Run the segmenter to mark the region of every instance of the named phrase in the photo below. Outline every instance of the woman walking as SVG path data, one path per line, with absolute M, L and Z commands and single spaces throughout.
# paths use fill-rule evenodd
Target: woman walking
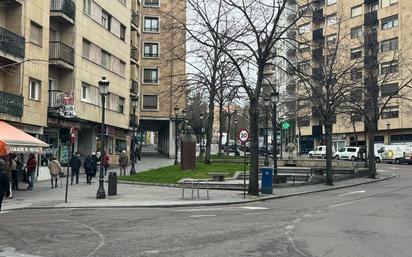
M 57 160 L 57 158 L 53 156 L 51 161 L 48 166 L 51 178 L 51 188 L 57 188 L 58 186 L 58 177 L 61 172 L 62 172 L 62 168 L 60 164 Z M 53 184 L 54 181 L 54 186 Z
M 92 179 L 92 178 L 95 174 L 94 173 L 94 166 L 93 162 L 94 162 L 91 156 L 89 155 L 88 155 L 85 160 L 83 164 L 85 171 L 87 182 L 87 184 L 91 185 Z

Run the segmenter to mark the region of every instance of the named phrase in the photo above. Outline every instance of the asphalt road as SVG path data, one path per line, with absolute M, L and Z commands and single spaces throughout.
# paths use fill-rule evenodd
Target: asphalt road
M 155 209 L 78 209 L 56 210 L 21 210 L 0 214 L 0 257 L 9 256 L 17 257 L 46 256 L 72 257 L 107 256 L 264 256 L 294 257 L 311 256 L 356 257 L 405 257 L 412 256 L 412 166 L 380 165 L 379 169 L 389 170 L 398 173 L 399 177 L 392 180 L 338 190 L 318 193 L 251 204 L 214 207 Z

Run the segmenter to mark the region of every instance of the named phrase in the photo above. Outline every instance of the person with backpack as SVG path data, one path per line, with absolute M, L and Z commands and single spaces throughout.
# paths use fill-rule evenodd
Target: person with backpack
M 74 176 L 76 176 L 76 184 L 79 184 L 79 176 L 81 165 L 80 154 L 77 152 L 73 155 L 70 161 L 71 175 L 71 185 L 73 185 L 74 180 Z
M 91 156 L 89 154 L 84 161 L 83 166 L 84 167 L 86 176 L 87 184 L 91 185 L 92 179 L 93 176 L 95 175 L 94 170 L 94 162 Z
M 10 195 L 10 191 L 9 178 L 5 172 L 6 163 L 2 160 L 0 158 L 0 210 L 1 212 L 2 202 L 4 197 L 9 197 Z
M 26 189 L 31 190 L 33 189 L 33 187 L 35 176 L 37 166 L 37 162 L 36 158 L 34 154 L 30 154 L 29 157 L 29 158 L 26 164 L 27 176 L 28 188 Z

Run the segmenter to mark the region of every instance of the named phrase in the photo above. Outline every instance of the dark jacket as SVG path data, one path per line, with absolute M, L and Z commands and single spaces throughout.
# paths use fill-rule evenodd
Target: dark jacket
M 37 165 L 37 161 L 35 157 L 31 158 L 27 161 L 26 167 L 27 169 L 27 172 L 35 172 L 36 170 Z
M 96 175 L 97 170 L 97 166 L 99 162 L 99 160 L 96 155 L 92 155 L 93 165 L 94 172 Z
M 0 196 L 1 200 L 4 196 L 8 197 L 10 195 L 10 191 L 9 178 L 5 172 L 4 172 L 2 168 L 0 168 Z
M 83 166 L 85 170 L 85 173 L 88 175 L 93 175 L 91 176 L 95 175 L 94 161 L 93 161 L 92 157 L 88 156 L 84 161 Z
M 80 170 L 81 165 L 81 161 L 79 157 L 75 155 L 71 158 L 70 163 L 70 167 L 73 168 L 71 169 L 76 171 Z

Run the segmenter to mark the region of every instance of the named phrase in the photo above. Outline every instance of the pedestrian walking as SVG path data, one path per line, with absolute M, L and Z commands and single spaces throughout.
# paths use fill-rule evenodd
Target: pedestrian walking
M 106 177 L 107 174 L 107 170 L 110 166 L 110 160 L 108 155 L 104 150 L 100 160 L 100 164 L 104 169 L 104 173 Z
M 76 184 L 79 184 L 79 176 L 81 165 L 80 154 L 77 152 L 73 155 L 70 161 L 71 173 L 71 185 L 73 185 L 74 180 L 74 176 L 76 176 Z
M 119 158 L 120 174 L 120 176 L 126 176 L 126 169 L 129 162 L 129 159 L 127 155 L 126 156 L 126 152 L 127 151 L 123 150 L 121 156 Z
M 0 159 L 0 210 L 1 212 L 2 202 L 4 197 L 9 197 L 10 195 L 10 185 L 9 178 L 5 172 L 6 165 L 5 161 Z
M 139 163 L 141 160 L 142 148 L 142 144 L 140 143 L 139 142 L 137 149 L 137 156 Z
M 83 164 L 83 168 L 84 166 L 86 176 L 87 184 L 91 185 L 92 179 L 92 178 L 95 174 L 93 161 L 92 156 L 88 155 L 85 160 Z
M 60 164 L 55 156 L 53 156 L 51 161 L 50 161 L 48 166 L 51 178 L 51 188 L 57 188 L 58 186 L 58 181 L 59 175 L 62 171 L 62 169 L 61 164 Z M 53 183 L 54 181 L 54 185 Z
M 15 183 L 16 190 L 19 190 L 18 183 L 19 178 L 20 174 L 23 174 L 23 163 L 20 157 L 21 156 L 16 156 L 15 160 L 17 165 L 17 174 L 16 178 Z
M 28 190 L 32 190 L 34 182 L 36 169 L 37 167 L 37 162 L 36 158 L 34 154 L 31 154 L 30 153 L 29 158 L 26 164 L 27 174 Z
M 11 177 L 12 179 L 12 189 L 14 190 L 18 190 L 18 165 L 16 159 L 16 155 L 12 154 L 10 160 Z
M 93 172 L 93 177 L 95 177 L 97 172 L 97 167 L 99 164 L 99 160 L 95 153 L 93 151 L 91 158 L 92 156 Z

